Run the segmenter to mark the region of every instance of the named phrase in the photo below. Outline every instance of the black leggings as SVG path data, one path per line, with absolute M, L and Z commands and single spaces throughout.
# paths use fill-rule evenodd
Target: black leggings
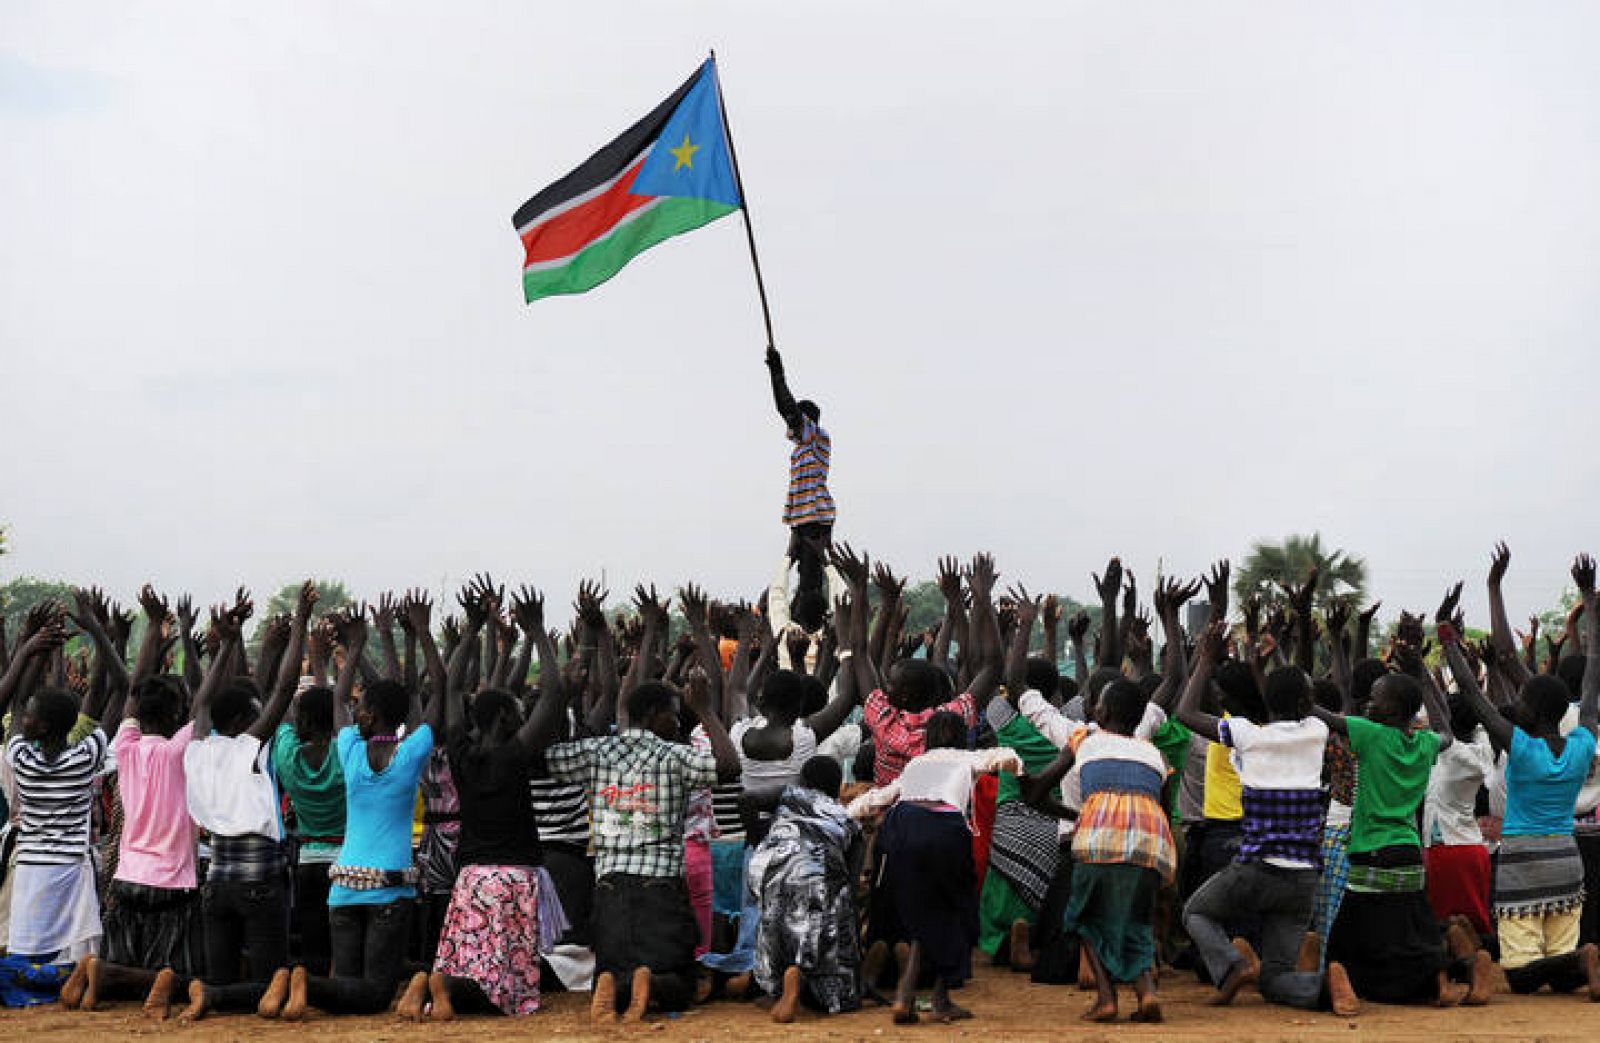
M 405 959 L 415 905 L 414 899 L 404 898 L 377 905 L 342 905 L 329 908 L 333 967 L 338 978 L 308 977 L 307 995 L 308 1003 L 329 1014 L 371 1015 L 383 1012 L 389 1006 L 407 966 Z
M 287 962 L 287 889 L 282 879 L 264 882 L 208 881 L 202 890 L 201 907 L 206 963 L 206 982 L 211 1006 L 218 1011 L 251 1009 L 259 1001 L 274 973 Z M 241 951 L 247 955 L 246 966 L 241 976 Z
M 327 901 L 331 885 L 328 864 L 309 863 L 296 867 L 294 875 L 294 897 L 293 920 L 298 942 L 296 956 L 311 975 L 328 975 L 331 957 L 331 945 L 329 911 Z
M 1523 994 L 1536 992 L 1547 984 L 1556 992 L 1572 992 L 1587 985 L 1587 974 L 1580 954 L 1575 951 L 1556 956 L 1542 958 L 1518 968 L 1506 968 L 1504 972 L 1508 983 L 1513 992 Z

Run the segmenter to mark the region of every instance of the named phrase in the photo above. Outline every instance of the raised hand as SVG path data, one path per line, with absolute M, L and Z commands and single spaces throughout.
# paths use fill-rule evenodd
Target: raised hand
M 369 606 L 369 611 L 374 628 L 380 631 L 392 631 L 396 624 L 399 606 L 392 592 L 385 592 L 380 595 L 376 606 Z
M 1300 585 L 1281 584 L 1292 607 L 1301 619 L 1310 619 L 1315 593 L 1320 572 L 1318 566 L 1313 566 L 1306 580 Z
M 1328 605 L 1324 614 L 1325 629 L 1331 641 L 1339 641 L 1343 639 L 1348 629 L 1351 616 L 1351 607 L 1347 600 L 1339 599 L 1332 599 Z
M 852 547 L 847 543 L 834 543 L 830 553 L 834 567 L 854 589 L 865 589 L 869 580 L 870 560 L 865 554 L 858 556 Z
M 1382 600 L 1374 602 L 1366 609 L 1360 612 L 1357 616 L 1358 624 L 1364 627 L 1370 627 L 1372 621 L 1382 605 Z
M 1136 578 L 1131 570 L 1126 570 L 1126 583 L 1123 595 L 1122 615 L 1124 619 L 1130 619 L 1135 615 L 1138 603 Z
M 873 581 L 885 600 L 899 601 L 901 597 L 906 583 L 905 579 L 896 577 L 887 565 L 880 561 L 873 569 Z
M 587 629 L 594 633 L 605 629 L 607 625 L 602 605 L 610 594 L 597 583 L 590 580 L 581 580 L 574 605 L 575 615 Z
M 1463 582 L 1458 582 L 1448 589 L 1436 612 L 1434 618 L 1436 624 L 1450 622 L 1456 614 L 1463 588 Z
M 1425 640 L 1422 616 L 1411 614 L 1403 609 L 1396 629 L 1395 637 L 1398 642 L 1417 648 L 1421 647 Z
M 692 582 L 680 588 L 678 592 L 678 600 L 686 621 L 694 629 L 702 629 L 708 627 L 708 599 L 703 589 Z
M 937 585 L 947 604 L 951 606 L 961 605 L 962 600 L 962 589 L 961 566 L 954 556 L 945 556 L 938 559 L 937 568 Z
M 1594 595 L 1596 584 L 1596 564 L 1594 559 L 1586 553 L 1577 555 L 1571 569 L 1571 573 L 1581 598 L 1586 599 Z
M 683 698 L 685 705 L 694 713 L 697 718 L 704 719 L 711 713 L 711 688 L 708 676 L 702 667 L 697 663 L 690 666 L 686 672 Z
M 147 583 L 141 589 L 138 596 L 139 602 L 151 624 L 158 625 L 169 616 L 168 600 L 164 597 L 159 596 L 151 585 Z
M 333 622 L 337 642 L 348 651 L 365 643 L 367 635 L 366 620 L 366 605 L 357 601 L 344 610 L 329 617 Z
M 1225 621 L 1218 619 L 1207 624 L 1200 634 L 1196 650 L 1197 660 L 1215 666 L 1222 658 L 1227 640 L 1227 625 Z
M 1068 621 L 1067 632 L 1070 640 L 1075 642 L 1083 640 L 1086 636 L 1091 626 L 1091 618 L 1086 610 L 1079 609 Z
M 522 585 L 511 600 L 511 614 L 517 625 L 527 636 L 536 640 L 544 630 L 544 599 L 542 594 L 532 586 Z
M 175 607 L 177 619 L 184 633 L 193 632 L 197 618 L 192 599 L 189 594 L 185 593 L 178 598 Z
M 307 579 L 302 585 L 298 593 L 295 612 L 295 620 L 302 622 L 307 621 L 320 597 L 315 581 Z
M 225 606 L 219 606 L 212 609 L 210 613 L 210 623 L 212 630 L 216 632 L 219 643 L 240 639 L 242 622 L 238 619 L 233 611 Z
M 635 603 L 642 621 L 654 624 L 658 631 L 664 632 L 668 621 L 668 612 L 654 584 L 646 588 L 642 583 L 635 587 L 634 595 Z
M 975 600 L 989 600 L 998 577 L 993 557 L 989 554 L 980 552 L 974 556 L 968 571 L 968 582 Z
M 1211 571 L 1204 580 L 1208 601 L 1211 607 L 1211 618 L 1217 620 L 1226 619 L 1229 602 L 1229 583 L 1231 572 L 1231 562 L 1225 559 L 1214 564 Z
M 1492 587 L 1499 586 L 1508 570 L 1511 556 L 1508 546 L 1502 541 L 1497 543 L 1492 553 L 1490 569 L 1488 575 L 1488 584 Z
M 420 634 L 430 633 L 430 619 L 433 606 L 429 595 L 423 588 L 412 588 L 405 596 L 401 606 L 406 624 L 413 633 Z
M 1123 568 L 1119 557 L 1114 557 L 1109 560 L 1103 579 L 1099 574 L 1092 573 L 1091 578 L 1103 604 L 1110 604 L 1114 602 L 1122 587 Z
M 251 618 L 254 612 L 254 604 L 247 588 L 242 586 L 237 589 L 233 606 L 228 611 L 240 627 Z M 161 603 L 164 613 L 166 604 L 164 598 Z

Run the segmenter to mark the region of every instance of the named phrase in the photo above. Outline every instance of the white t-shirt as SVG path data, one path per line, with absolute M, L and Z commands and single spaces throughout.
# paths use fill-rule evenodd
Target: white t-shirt
M 1422 840 L 1425 846 L 1483 844 L 1483 837 L 1474 813 L 1478 791 L 1494 768 L 1494 754 L 1481 729 L 1470 742 L 1457 740 L 1440 752 L 1430 777 L 1423 815 Z
M 1224 746 L 1232 747 L 1231 762 L 1244 788 L 1263 790 L 1319 790 L 1322 786 L 1322 769 L 1329 728 L 1317 717 L 1308 717 L 1293 721 L 1274 721 L 1258 726 L 1242 716 L 1220 720 L 1218 730 Z
M 186 800 L 190 815 L 199 826 L 216 835 L 229 837 L 253 834 L 283 840 L 276 785 L 270 771 L 270 744 L 246 733 L 229 738 L 214 732 L 206 738 L 192 741 L 184 751 L 184 768 L 186 779 Z
M 1099 731 L 1099 726 L 1074 719 L 1052 705 L 1036 690 L 1031 689 L 1018 698 L 1017 710 L 1047 739 L 1059 748 L 1065 748 L 1078 732 L 1088 730 Z M 1064 777 L 1060 786 L 1063 806 L 1076 812 L 1082 807 L 1080 769 L 1082 759 L 1081 754 Z M 1135 738 L 1148 741 L 1167 719 L 1165 712 L 1152 702 L 1147 704 L 1141 721 L 1134 734 Z M 1070 836 L 1077 826 L 1073 820 L 1061 819 L 1058 823 L 1058 834 L 1063 837 Z
M 910 759 L 896 781 L 864 793 L 849 805 L 849 814 L 855 818 L 867 817 L 898 801 L 926 801 L 946 804 L 966 815 L 970 814 L 974 775 L 1004 770 L 1018 774 L 1024 768 L 1015 750 L 1003 746 L 981 750 L 969 750 L 954 748 L 936 748 Z
M 763 716 L 737 721 L 730 730 L 730 738 L 740 757 L 743 784 L 746 790 L 774 788 L 800 784 L 800 772 L 805 763 L 816 754 L 818 744 L 814 731 L 804 719 L 796 719 L 791 728 L 791 754 L 782 760 L 763 760 L 750 757 L 745 751 L 744 738 L 751 729 L 767 727 L 767 719 Z

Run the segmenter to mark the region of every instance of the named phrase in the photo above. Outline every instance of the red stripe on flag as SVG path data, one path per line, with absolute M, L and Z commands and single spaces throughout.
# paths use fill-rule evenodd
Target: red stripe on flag
M 532 228 L 522 236 L 526 252 L 525 264 L 562 259 L 571 256 L 608 232 L 632 212 L 650 203 L 658 197 L 634 195 L 630 190 L 643 164 L 641 159 L 605 192 Z

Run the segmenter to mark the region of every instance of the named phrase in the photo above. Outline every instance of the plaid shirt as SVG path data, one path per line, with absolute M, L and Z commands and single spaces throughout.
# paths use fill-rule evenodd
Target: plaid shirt
M 977 725 L 976 702 L 971 693 L 964 693 L 956 699 L 934 708 L 916 712 L 903 711 L 892 706 L 882 690 L 876 690 L 868 698 L 863 708 L 863 722 L 872 736 L 875 744 L 875 785 L 884 786 L 898 779 L 906 763 L 926 750 L 925 725 L 933 715 L 941 711 L 959 713 L 970 730 Z
M 1158 799 L 1166 768 L 1159 753 L 1149 743 L 1123 736 L 1084 730 L 1074 736 L 1069 745 L 1083 759 L 1081 780 L 1083 801 L 1073 846 L 1073 859 L 1079 863 L 1132 865 L 1157 871 L 1164 882 L 1171 882 L 1176 876 L 1176 849 L 1167 819 Z
M 715 757 L 682 744 L 671 743 L 643 729 L 631 728 L 618 735 L 558 744 L 546 751 L 546 763 L 551 777 L 559 782 L 582 783 L 589 791 L 596 879 L 615 872 L 647 877 L 682 877 L 684 873 L 684 814 L 692 790 L 710 786 L 718 780 Z
M 1320 868 L 1320 850 L 1326 801 L 1323 791 L 1304 789 L 1258 789 L 1243 787 L 1242 792 L 1243 816 L 1243 837 L 1236 860 L 1242 862 L 1280 859 Z

